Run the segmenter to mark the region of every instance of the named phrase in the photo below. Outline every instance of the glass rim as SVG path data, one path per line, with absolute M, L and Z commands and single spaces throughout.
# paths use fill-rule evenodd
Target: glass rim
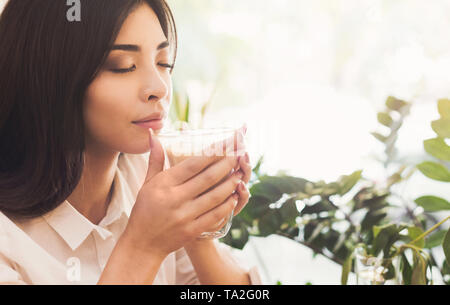
M 216 127 L 214 128 L 199 128 L 195 129 L 173 130 L 167 130 L 163 131 L 156 135 L 158 137 L 167 138 L 171 138 L 183 136 L 195 136 L 214 135 L 218 135 L 222 134 L 231 133 L 236 131 L 240 128 L 226 127 Z

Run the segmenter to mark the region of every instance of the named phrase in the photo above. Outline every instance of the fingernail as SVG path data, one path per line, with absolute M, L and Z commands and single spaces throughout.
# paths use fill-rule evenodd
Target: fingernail
M 237 206 L 239 196 L 236 194 L 233 195 L 234 203 L 234 207 L 236 207 L 236 204 Z
M 241 181 L 239 185 L 239 188 L 243 191 L 244 191 L 246 187 L 245 186 L 244 182 Z
M 153 147 L 153 142 L 154 132 L 152 128 L 149 128 L 150 134 L 150 138 L 149 142 L 151 150 Z
M 250 163 L 249 156 L 249 154 L 247 153 L 245 153 L 245 159 L 246 163 Z

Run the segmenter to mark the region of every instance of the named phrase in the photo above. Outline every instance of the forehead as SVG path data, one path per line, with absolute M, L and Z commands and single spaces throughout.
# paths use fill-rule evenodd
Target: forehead
M 122 26 L 116 39 L 115 44 L 138 44 L 143 46 L 143 48 L 154 48 L 154 46 L 166 40 L 165 36 L 157 16 L 149 5 L 145 3 L 143 3 L 130 14 L 128 16 Z

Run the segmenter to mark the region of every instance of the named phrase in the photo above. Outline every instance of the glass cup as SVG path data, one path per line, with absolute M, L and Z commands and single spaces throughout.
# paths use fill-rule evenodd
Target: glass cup
M 168 159 L 169 166 L 172 167 L 190 157 L 197 156 L 209 156 L 218 155 L 223 156 L 240 155 L 244 155 L 243 147 L 238 145 L 239 141 L 238 137 L 245 134 L 238 131 L 242 128 L 206 128 L 204 129 L 189 129 L 170 131 L 163 131 L 157 136 L 164 148 Z M 224 237 L 228 232 L 231 226 L 234 210 L 228 216 L 217 223 L 218 230 L 209 232 L 204 232 L 197 238 L 202 239 L 211 239 Z M 234 168 L 219 182 L 198 196 L 200 196 L 209 191 L 230 177 L 237 168 Z M 240 143 L 244 143 L 244 138 L 242 138 Z

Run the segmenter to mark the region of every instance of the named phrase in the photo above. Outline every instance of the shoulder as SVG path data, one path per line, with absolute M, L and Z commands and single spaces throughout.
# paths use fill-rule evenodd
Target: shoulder
M 19 227 L 18 227 L 16 223 L 4 213 L 0 212 L 0 253 L 7 257 L 11 257 L 11 248 L 13 244 L 17 242 L 23 238 L 23 234 Z

